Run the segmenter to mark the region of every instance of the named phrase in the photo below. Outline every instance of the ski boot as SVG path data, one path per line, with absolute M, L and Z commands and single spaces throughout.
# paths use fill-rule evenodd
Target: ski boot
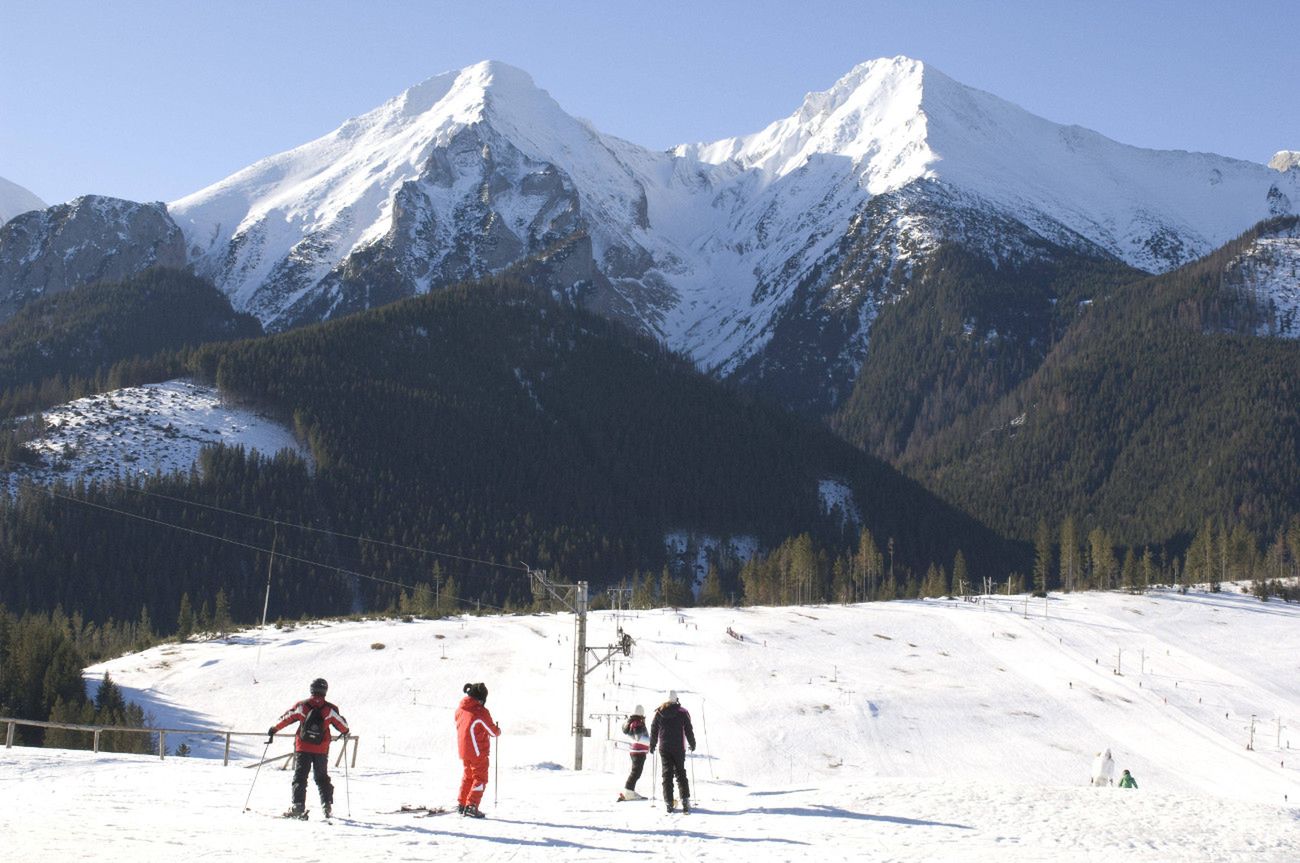
M 466 817 L 469 817 L 479 819 L 485 818 L 485 814 L 480 811 L 476 804 L 467 804 L 464 808 L 461 814 Z
M 466 804 L 457 804 L 457 810 L 458 814 L 465 815 Z
M 282 817 L 301 820 L 307 820 L 308 816 L 304 804 L 299 804 L 295 803 L 287 810 L 283 813 Z
M 324 803 L 322 809 L 323 807 L 323 814 L 325 819 L 330 819 L 332 815 L 332 803 Z
M 666 813 L 673 813 L 675 810 L 674 805 L 674 801 L 670 799 L 671 800 L 666 800 Z
M 683 798 L 682 803 L 682 810 L 684 814 L 689 814 L 691 810 L 690 804 L 688 799 Z

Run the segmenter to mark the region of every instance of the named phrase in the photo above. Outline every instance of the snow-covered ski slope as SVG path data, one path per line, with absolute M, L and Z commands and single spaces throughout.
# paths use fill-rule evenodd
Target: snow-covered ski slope
M 1143 860 L 1300 860 L 1300 755 L 1287 748 L 1300 732 L 1300 608 L 1237 594 L 1160 594 L 1083 594 L 1032 600 L 892 602 L 867 605 L 639 612 L 621 620 L 636 642 L 630 660 L 595 670 L 588 678 L 585 770 L 574 772 L 570 718 L 573 618 L 561 615 L 332 623 L 242 633 L 227 641 L 164 646 L 88 669 L 91 680 L 106 670 L 163 725 L 263 730 L 320 674 L 362 741 L 355 769 L 333 768 L 337 811 L 352 814 L 329 825 L 274 819 L 289 801 L 288 773 L 221 766 L 217 740 L 188 739 L 199 758 L 170 758 L 0 749 L 0 824 L 8 859 L 203 860 L 609 860 L 666 857 L 697 860 L 1101 860 L 1116 854 L 1139 854 Z M 693 716 L 699 747 L 691 763 L 698 814 L 668 816 L 659 802 L 614 803 L 629 761 L 610 715 L 657 703 L 674 687 Z M 490 686 L 488 705 L 503 729 L 481 820 L 385 814 L 405 803 L 451 805 L 459 780 L 452 716 L 463 683 L 480 679 Z M 1138 791 L 1087 787 L 1093 755 L 1103 747 L 1136 776 Z M 612 612 L 592 614 L 589 644 L 605 645 L 616 635 Z M 248 765 L 264 751 L 262 741 L 246 737 L 237 764 Z M 649 797 L 656 784 L 648 766 L 638 789 Z M 319 819 L 315 788 L 307 799 Z

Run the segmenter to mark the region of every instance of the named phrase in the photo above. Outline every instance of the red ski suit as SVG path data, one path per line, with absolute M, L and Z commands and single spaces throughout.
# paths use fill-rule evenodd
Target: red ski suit
M 277 731 L 294 722 L 305 723 L 308 715 L 313 708 L 319 708 L 324 725 L 323 741 L 316 744 L 309 743 L 301 739 L 302 724 L 300 724 L 295 739 L 294 751 L 315 754 L 328 754 L 331 741 L 330 727 L 332 726 L 342 734 L 349 733 L 349 727 L 338 711 L 337 707 L 320 696 L 312 696 L 307 699 L 299 702 L 289 709 L 273 727 Z
M 455 713 L 458 736 L 458 753 L 464 764 L 464 772 L 457 803 L 461 806 L 472 805 L 477 807 L 483 797 L 488 781 L 490 739 L 500 735 L 500 730 L 483 703 L 467 695 L 461 701 Z

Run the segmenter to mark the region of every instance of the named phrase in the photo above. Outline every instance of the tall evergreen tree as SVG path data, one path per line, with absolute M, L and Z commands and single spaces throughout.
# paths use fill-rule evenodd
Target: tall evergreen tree
M 1079 572 L 1079 544 L 1076 524 L 1073 515 L 1067 515 L 1061 524 L 1059 542 L 1059 577 L 1062 590 L 1069 592 L 1074 590 Z
M 1051 533 L 1045 520 L 1040 519 L 1036 530 L 1035 543 L 1034 580 L 1036 594 L 1046 596 L 1048 588 L 1048 581 L 1052 566 L 1052 552 Z

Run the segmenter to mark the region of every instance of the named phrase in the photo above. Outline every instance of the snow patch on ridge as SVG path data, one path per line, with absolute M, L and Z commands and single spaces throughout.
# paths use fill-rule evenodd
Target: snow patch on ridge
M 23 480 L 42 485 L 79 480 L 111 482 L 128 475 L 142 476 L 187 471 L 196 463 L 203 447 L 218 444 L 240 446 L 270 456 L 286 448 L 306 457 L 288 428 L 255 413 L 223 403 L 216 390 L 182 379 L 164 383 L 125 388 L 76 400 L 43 412 L 44 432 L 26 446 L 43 457 L 44 465 L 19 469 L 8 476 L 11 491 Z
M 665 532 L 664 544 L 671 567 L 686 574 L 692 585 L 693 591 L 698 595 L 706 577 L 711 563 L 721 559 L 742 563 L 756 556 L 760 549 L 758 538 L 751 535 L 736 535 L 724 537 L 681 530 Z
M 1247 294 L 1267 319 L 1258 324 L 1256 335 L 1289 338 L 1300 338 L 1300 225 L 1261 236 L 1240 255 L 1228 264 L 1225 273 L 1225 281 Z
M 862 522 L 861 514 L 856 502 L 852 490 L 844 480 L 835 478 L 818 480 L 818 491 L 823 512 L 829 514 L 838 513 L 840 523 L 858 527 Z

